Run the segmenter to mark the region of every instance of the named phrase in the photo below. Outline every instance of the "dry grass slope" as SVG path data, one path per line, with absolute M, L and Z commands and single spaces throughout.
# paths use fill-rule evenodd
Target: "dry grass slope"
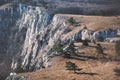
M 18 74 L 20 75 L 27 76 L 28 78 L 28 80 L 119 80 L 120 78 L 120 77 L 116 76 L 114 70 L 117 66 L 118 67 L 120 68 L 120 64 L 119 64 L 120 62 L 114 60 L 114 59 L 116 56 L 115 50 L 114 47 L 115 49 L 115 44 L 109 44 L 101 43 L 103 47 L 104 46 L 106 48 L 105 51 L 106 54 L 113 57 L 113 60 L 112 61 L 108 60 L 105 58 L 99 59 L 99 57 L 95 57 L 98 59 L 92 58 L 96 56 L 95 48 L 93 48 L 94 44 L 89 44 L 92 46 L 88 47 L 83 47 L 82 49 L 80 48 L 79 47 L 79 51 L 84 52 L 84 54 L 82 54 L 78 55 L 82 57 L 79 57 L 80 59 L 76 58 L 68 59 L 62 58 L 64 57 L 59 57 L 53 58 L 52 66 L 50 68 L 46 68 L 41 70 L 35 71 L 37 72 L 28 73 Z M 73 62 L 80 68 L 82 68 L 82 70 L 76 74 L 74 74 L 74 72 L 66 70 L 65 66 L 67 61 L 69 61 Z M 76 46 L 81 46 L 81 43 L 75 43 Z M 82 60 L 81 59 L 84 59 L 84 61 Z
M 118 29 L 119 28 L 120 30 L 120 16 L 91 16 L 77 15 L 63 14 L 58 14 L 58 15 L 63 17 L 67 20 L 72 17 L 78 22 L 79 22 L 83 25 L 85 25 L 90 29 L 96 31 L 107 29 L 111 28 L 112 29 Z M 79 26 L 77 27 L 81 28 L 84 26 Z
M 106 58 L 101 57 L 97 56 L 96 55 L 95 44 L 93 44 L 91 43 L 89 47 L 81 47 L 81 43 L 75 43 L 76 46 L 79 46 L 79 51 L 84 54 L 79 54 L 79 56 L 71 59 L 67 59 L 60 57 L 56 57 L 52 59 L 52 65 L 51 67 L 36 71 L 35 72 L 27 73 L 17 74 L 20 76 L 22 75 L 28 77 L 28 80 L 120 80 L 120 77 L 116 76 L 114 70 L 116 67 L 120 68 L 120 61 L 116 61 L 115 59 L 117 55 L 116 56 L 115 45 L 114 43 L 101 43 L 102 46 L 105 47 L 105 53 L 107 54 Z M 115 29 L 120 28 L 120 16 L 102 17 L 104 16 L 91 16 L 75 15 L 71 15 L 65 14 L 67 15 L 56 14 L 63 17 L 67 20 L 71 17 L 73 17 L 77 22 L 81 22 L 82 25 L 81 26 L 73 27 L 71 32 L 65 35 L 67 36 L 71 35 L 83 28 L 85 24 L 89 29 L 90 29 L 94 31 L 98 31 L 108 29 L 110 28 Z M 83 68 L 82 69 L 78 74 L 74 74 L 73 72 L 66 70 L 65 65 L 66 61 L 70 61 L 75 63 L 79 68 Z M 70 27 L 71 27 L 67 21 L 66 22 L 69 28 Z

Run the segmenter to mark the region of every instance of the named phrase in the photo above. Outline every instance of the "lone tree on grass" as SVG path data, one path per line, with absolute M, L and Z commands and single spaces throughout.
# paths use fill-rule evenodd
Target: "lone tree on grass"
M 116 74 L 114 75 L 119 76 L 120 76 L 120 68 L 115 68 L 114 71 Z
M 53 52 L 55 51 L 59 53 L 59 55 L 63 56 L 65 58 L 70 58 L 71 57 L 71 53 L 70 55 L 67 51 L 63 50 L 64 46 L 61 42 L 59 39 L 57 42 L 56 41 L 52 49 L 52 53 Z
M 78 70 L 79 69 L 77 65 L 74 63 L 70 61 L 68 61 L 67 63 L 66 61 L 66 66 L 64 66 L 68 69 L 66 70 L 70 70 L 74 71 L 75 74 L 77 69 Z
M 67 50 L 68 53 L 75 54 L 76 52 L 76 51 L 75 47 L 74 42 L 71 42 L 68 47 Z
M 68 47 L 67 46 L 66 52 L 71 55 L 77 55 L 79 53 L 75 47 L 74 42 L 71 42 Z
M 69 46 L 63 49 L 65 49 L 63 53 L 63 57 L 66 58 L 71 58 L 71 57 L 72 54 L 76 54 L 76 51 L 75 46 L 73 42 L 72 42 L 68 45 Z
M 98 55 L 103 55 L 101 56 L 105 57 L 104 54 L 105 56 L 104 50 L 100 43 L 98 43 L 96 47 L 96 51 Z
M 115 45 L 115 49 L 118 57 L 120 57 L 120 41 L 117 41 Z

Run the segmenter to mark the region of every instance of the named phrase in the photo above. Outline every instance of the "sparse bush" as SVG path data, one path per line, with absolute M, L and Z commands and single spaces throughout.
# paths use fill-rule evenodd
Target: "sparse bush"
M 88 29 L 87 26 L 84 26 L 83 29 Z
M 73 17 L 72 17 L 68 19 L 68 22 L 72 25 L 76 24 L 75 23 L 75 19 L 74 21 Z
M 71 58 L 71 54 L 69 54 L 66 52 L 64 52 L 62 56 L 65 58 L 71 59 L 69 58 Z
M 75 42 L 71 42 L 66 50 L 66 52 L 68 52 L 70 54 L 77 54 L 74 43 Z
M 72 41 L 69 46 L 67 51 L 71 53 L 75 53 L 75 49 L 76 51 L 74 43 Z
M 120 41 L 117 41 L 116 44 L 115 48 L 116 50 L 117 56 L 120 56 Z
M 105 40 L 103 36 L 98 36 L 96 37 L 97 41 L 102 42 Z
M 102 46 L 100 46 L 102 45 L 98 43 L 96 47 L 96 52 L 99 54 L 104 54 L 104 50 Z
M 114 71 L 116 74 L 114 75 L 120 76 L 120 68 L 115 68 Z
M 82 45 L 85 46 L 89 46 L 88 42 L 90 41 L 87 40 L 82 40 Z
M 74 63 L 70 61 L 68 61 L 67 63 L 66 61 L 66 66 L 64 66 L 68 69 L 66 70 L 70 70 L 74 71 L 75 74 L 76 72 L 76 71 L 78 68 L 78 66 Z
M 72 29 L 71 28 L 67 28 L 64 32 L 64 34 L 65 34 L 72 31 Z

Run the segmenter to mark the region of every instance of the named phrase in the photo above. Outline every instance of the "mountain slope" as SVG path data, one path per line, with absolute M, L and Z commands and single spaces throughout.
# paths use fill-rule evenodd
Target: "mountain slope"
M 101 60 L 98 56 L 97 59 L 93 58 L 97 54 L 95 50 L 95 48 L 91 47 L 87 47 L 80 49 L 79 47 L 79 51 L 82 52 L 84 52 L 84 54 L 78 54 L 82 56 L 81 57 L 69 59 L 66 59 L 60 56 L 58 57 L 56 57 L 52 59 L 52 63 L 51 67 L 39 70 L 35 72 L 27 73 L 18 74 L 17 76 L 25 76 L 29 79 L 27 80 L 57 80 L 55 79 L 60 80 L 90 80 L 119 80 L 120 78 L 120 77 L 115 75 L 114 69 L 119 68 L 120 68 L 120 66 L 119 61 L 114 61 L 114 59 L 116 55 L 115 51 L 114 47 L 115 49 L 115 44 L 111 44 L 101 43 L 106 49 L 105 48 L 105 53 L 109 56 L 111 55 L 113 58 L 112 62 L 111 60 L 107 60 L 106 58 L 101 58 Z M 79 73 L 77 74 L 76 72 L 76 74 L 72 71 L 66 70 L 66 64 L 64 64 L 68 61 L 70 61 L 74 63 L 80 68 L 82 68 L 82 70 L 77 72 Z M 80 47 L 81 45 L 81 43 L 74 43 L 77 44 L 75 45 Z M 91 46 L 95 46 L 94 44 L 90 44 Z M 84 57 L 84 58 L 82 57 L 83 55 Z

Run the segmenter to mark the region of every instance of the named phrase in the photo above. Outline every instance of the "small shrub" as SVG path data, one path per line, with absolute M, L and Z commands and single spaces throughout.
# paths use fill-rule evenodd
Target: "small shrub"
M 72 54 L 77 54 L 74 43 L 75 42 L 71 42 L 66 50 L 67 53 Z
M 120 41 L 117 41 L 115 44 L 115 48 L 118 58 L 120 55 Z
M 63 53 L 63 57 L 66 58 L 70 59 L 71 58 L 71 54 L 69 54 L 66 52 L 67 53 Z
M 88 29 L 87 26 L 84 26 L 83 29 Z
M 120 68 L 115 68 L 114 71 L 116 74 L 114 75 L 120 76 Z
M 82 45 L 85 46 L 89 46 L 88 42 L 90 41 L 87 40 L 82 40 Z
M 68 19 L 68 22 L 72 25 L 76 24 L 75 23 L 75 19 L 74 21 L 73 17 L 72 17 Z
M 98 43 L 96 47 L 96 52 L 99 54 L 104 54 L 104 50 L 102 46 L 100 46 L 102 45 Z
M 64 34 L 71 32 L 73 30 L 71 28 L 67 28 L 64 32 Z

